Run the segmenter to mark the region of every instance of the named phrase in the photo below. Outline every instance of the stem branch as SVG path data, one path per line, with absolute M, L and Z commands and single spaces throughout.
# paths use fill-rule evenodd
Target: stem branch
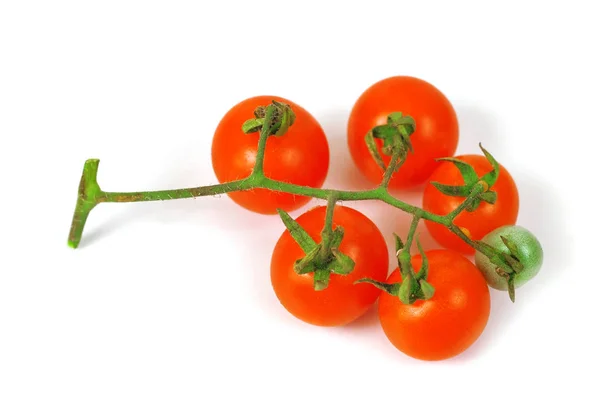
M 407 252 L 410 252 L 410 250 L 415 233 L 421 216 L 420 217 L 421 212 L 417 211 L 413 214 L 413 218 L 409 230 L 406 241 L 405 248 Z
M 78 247 L 89 213 L 98 203 L 117 203 L 183 199 L 214 195 L 258 188 L 328 200 L 327 216 L 322 234 L 327 251 L 332 239 L 332 219 L 334 207 L 337 201 L 377 200 L 390 205 L 414 216 L 406 246 L 410 248 L 416 227 L 420 218 L 445 225 L 470 245 L 477 248 L 477 244 L 468 238 L 452 221 L 477 196 L 484 191 L 483 185 L 479 183 L 460 207 L 447 215 L 440 215 L 432 213 L 397 199 L 388 192 L 388 186 L 393 174 L 405 161 L 405 153 L 400 150 L 394 151 L 381 183 L 377 188 L 361 191 L 346 191 L 323 188 L 316 188 L 297 185 L 268 178 L 264 175 L 264 161 L 267 139 L 278 122 L 276 108 L 268 106 L 266 111 L 258 143 L 255 164 L 251 174 L 243 179 L 215 185 L 169 190 L 132 192 L 106 192 L 101 190 L 96 179 L 99 160 L 91 159 L 86 161 L 79 186 L 78 197 L 69 233 L 68 244 L 74 248 Z
M 447 215 L 447 217 L 450 221 L 454 221 L 454 219 L 474 201 L 479 195 L 485 191 L 485 187 L 483 183 L 480 182 L 474 186 L 469 195 L 459 206 Z
M 252 175 L 257 176 L 265 176 L 263 171 L 265 151 L 267 140 L 269 136 L 271 127 L 273 123 L 273 119 L 275 112 L 275 107 L 267 107 L 263 125 L 260 134 L 257 150 L 254 168 L 253 167 Z
M 321 251 L 325 254 L 329 252 L 332 239 L 333 229 L 332 230 L 334 209 L 337 202 L 337 195 L 334 191 L 329 195 L 328 199 L 324 224 L 321 235 L 322 241 L 322 246 Z
M 401 166 L 405 162 L 405 157 L 401 157 L 399 151 L 393 153 L 388 166 L 385 171 L 383 179 L 380 185 L 380 187 L 387 189 L 390 181 L 393 175 Z

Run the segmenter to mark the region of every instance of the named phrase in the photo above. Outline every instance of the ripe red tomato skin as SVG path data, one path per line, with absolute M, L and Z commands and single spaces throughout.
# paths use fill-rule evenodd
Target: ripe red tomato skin
M 455 110 L 446 96 L 433 85 L 421 79 L 409 76 L 393 76 L 377 82 L 365 90 L 359 97 L 352 108 L 348 122 L 348 146 L 354 162 L 365 177 L 374 184 L 381 182 L 383 172 L 373 159 L 366 146 L 364 138 L 368 131 L 378 125 L 385 124 L 388 115 L 393 112 L 401 112 L 414 118 L 416 123 L 416 131 L 410 137 L 415 153 L 409 153 L 402 168 L 394 174 L 389 186 L 393 189 L 413 188 L 423 184 L 436 167 L 435 158 L 452 156 L 457 149 L 459 136 L 458 120 Z M 388 165 L 389 157 L 382 155 L 384 162 Z M 378 147 L 381 148 L 381 143 L 377 140 Z
M 483 276 L 474 264 L 461 254 L 450 250 L 437 249 L 426 252 L 430 265 L 428 280 L 435 288 L 434 296 L 428 300 L 417 300 L 413 305 L 405 305 L 398 298 L 383 292 L 379 299 L 378 310 L 380 322 L 386 336 L 393 346 L 410 357 L 427 361 L 437 361 L 454 357 L 467 350 L 482 334 L 489 319 L 491 304 L 489 289 Z M 387 279 L 388 283 L 402 282 L 399 270 L 395 269 Z M 411 260 L 416 271 L 420 269 L 422 257 L 416 254 Z
M 311 187 L 322 187 L 328 173 L 330 157 L 328 141 L 322 128 L 316 119 L 303 107 L 285 98 L 265 95 L 248 98 L 236 104 L 223 116 L 216 129 L 213 137 L 211 153 L 213 169 L 218 180 L 221 183 L 242 179 L 250 175 L 255 164 L 255 159 L 260 133 L 244 134 L 241 128 L 245 121 L 254 117 L 253 113 L 256 107 L 269 105 L 276 100 L 290 105 L 296 116 L 294 123 L 282 137 L 270 136 L 267 141 L 264 163 L 264 173 L 268 178 Z M 297 209 L 311 201 L 310 197 L 302 196 L 262 189 L 255 189 L 247 191 L 232 192 L 227 195 L 239 205 L 251 211 L 262 214 L 277 214 L 277 207 L 289 212 Z
M 500 165 L 500 173 L 497 181 L 490 190 L 497 192 L 497 199 L 494 205 L 484 202 L 483 201 L 475 212 L 463 211 L 454 221 L 456 225 L 467 229 L 473 240 L 480 240 L 487 234 L 495 229 L 505 225 L 514 225 L 517 219 L 519 210 L 519 195 L 516 183 L 504 166 Z M 425 188 L 422 201 L 423 209 L 437 214 L 444 215 L 450 212 L 463 202 L 464 197 L 448 196 L 441 193 L 433 185 L 429 184 Z M 442 225 L 426 220 L 425 226 L 435 240 L 445 248 L 455 250 L 467 255 L 474 255 L 476 251 Z M 434 172 L 428 180 L 450 185 L 462 185 L 464 182 L 457 168 L 451 162 L 441 162 Z M 468 154 L 454 157 L 467 162 L 473 166 L 477 174 L 480 176 L 494 169 L 484 155 Z
M 355 262 L 354 271 L 345 276 L 332 274 L 327 289 L 320 291 L 313 291 L 313 274 L 297 275 L 293 269 L 294 261 L 303 257 L 304 253 L 286 229 L 280 237 L 273 251 L 271 263 L 271 280 L 273 289 L 279 301 L 287 311 L 300 320 L 316 326 L 340 326 L 348 324 L 361 316 L 373 305 L 381 292 L 370 284 L 355 284 L 356 280 L 366 277 L 382 281 L 386 278 L 389 266 L 389 257 L 385 239 L 375 224 L 363 214 L 352 208 L 338 205 L 334 211 L 333 227 L 340 225 L 346 230 L 339 250 L 352 258 Z M 316 242 L 320 243 L 320 233 L 323 228 L 326 206 L 319 206 L 309 210 L 296 219 Z

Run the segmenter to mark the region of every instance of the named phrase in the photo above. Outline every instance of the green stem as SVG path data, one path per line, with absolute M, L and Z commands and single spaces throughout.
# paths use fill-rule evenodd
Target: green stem
M 264 166 L 264 161 L 266 144 L 270 133 L 270 130 L 273 124 L 273 119 L 275 112 L 275 108 L 271 106 L 266 107 L 266 112 L 263 125 L 260 133 L 255 162 L 255 165 L 252 172 L 252 176 L 264 176 L 263 170 Z
M 239 191 L 252 189 L 258 187 L 256 179 L 252 178 L 246 178 L 246 179 L 220 184 L 201 187 L 157 191 L 137 192 L 103 192 L 103 202 L 136 202 L 147 201 L 170 200 L 208 196 L 227 193 L 235 191 Z
M 405 162 L 405 157 L 401 157 L 399 152 L 397 151 L 393 153 L 388 166 L 385 171 L 383 179 L 380 185 L 380 187 L 387 189 L 390 181 L 393 175 L 401 166 Z
M 429 220 L 447 226 L 452 222 L 447 216 L 428 212 L 394 197 L 383 188 L 379 188 L 361 191 L 345 191 L 322 188 L 315 188 L 302 186 L 270 179 L 260 175 L 253 175 L 241 180 L 215 185 L 179 189 L 155 191 L 125 192 L 100 192 L 98 196 L 84 203 L 78 201 L 75 214 L 81 216 L 87 210 L 85 217 L 97 203 L 112 203 L 141 202 L 149 201 L 170 200 L 201 197 L 259 188 L 322 199 L 327 199 L 334 194 L 338 201 L 349 201 L 378 200 L 411 214 L 420 213 L 422 219 Z M 75 249 L 80 241 L 85 222 L 83 218 L 73 218 L 71 233 L 69 237 L 69 242 Z M 80 188 L 80 197 L 85 195 L 85 188 L 82 193 Z
M 323 228 L 321 234 L 322 241 L 322 245 L 321 252 L 324 254 L 328 254 L 330 250 L 331 243 L 333 231 L 332 227 L 333 225 L 333 219 L 334 209 L 337 202 L 337 197 L 335 191 L 329 195 L 328 200 L 325 219 Z
M 169 190 L 128 192 L 106 192 L 101 190 L 96 179 L 99 160 L 93 159 L 86 161 L 79 187 L 78 198 L 72 220 L 68 241 L 69 247 L 78 248 L 89 213 L 98 203 L 118 203 L 182 199 L 200 197 L 259 188 L 316 198 L 327 199 L 330 206 L 338 201 L 378 200 L 415 216 L 411 233 L 415 229 L 419 219 L 423 219 L 438 223 L 450 228 L 454 226 L 452 220 L 459 214 L 455 211 L 447 215 L 440 215 L 432 213 L 397 199 L 388 192 L 387 187 L 393 174 L 404 161 L 401 151 L 394 151 L 381 183 L 377 188 L 361 191 L 346 191 L 302 186 L 267 178 L 264 174 L 264 161 L 267 139 L 279 122 L 275 120 L 279 114 L 284 115 L 288 111 L 278 112 L 275 106 L 267 106 L 258 143 L 255 164 L 252 173 L 245 179 L 214 185 Z M 323 233 L 326 244 L 331 241 L 331 228 L 333 207 L 328 207 L 326 223 Z M 473 246 L 472 242 L 459 229 L 457 234 L 464 240 Z M 412 240 L 412 234 L 407 243 L 408 248 Z M 462 204 L 460 210 L 464 209 L 469 204 Z M 471 194 L 476 197 L 475 191 Z
M 99 163 L 99 159 L 90 159 L 85 162 L 79 186 L 77 201 L 68 238 L 68 245 L 73 248 L 77 248 L 79 244 L 87 218 L 92 209 L 101 201 L 102 192 L 97 182 L 97 174 Z
M 485 185 L 480 182 L 474 186 L 469 195 L 459 206 L 446 216 L 452 221 L 464 210 L 470 205 L 472 201 L 476 199 L 479 195 L 485 191 Z
M 413 277 L 415 276 L 415 272 L 411 262 L 411 255 L 410 251 L 415 233 L 418 226 L 419 221 L 421 217 L 421 211 L 417 210 L 413 215 L 413 219 L 412 220 L 404 247 L 397 253 L 397 257 L 400 265 L 401 274 L 404 280 L 408 276 Z
M 410 250 L 415 233 L 418 226 L 419 221 L 421 217 L 421 212 L 418 211 L 414 213 L 410 228 L 408 233 L 407 236 L 405 247 L 404 249 L 408 252 L 410 252 Z
M 456 225 L 452 223 L 448 226 L 449 230 L 455 234 L 470 246 L 474 248 L 474 249 L 483 253 L 484 254 L 489 255 L 489 253 L 488 249 L 479 244 L 478 242 L 474 241 L 470 238 Z

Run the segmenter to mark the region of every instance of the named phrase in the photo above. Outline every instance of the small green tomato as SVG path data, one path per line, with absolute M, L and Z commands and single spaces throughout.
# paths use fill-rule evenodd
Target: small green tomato
M 485 236 L 481 241 L 506 254 L 511 254 L 509 250 L 502 240 L 502 236 L 509 239 L 516 245 L 517 257 L 524 269 L 515 275 L 514 282 L 515 288 L 520 287 L 537 275 L 542 266 L 543 258 L 543 251 L 540 243 L 536 237 L 529 231 L 521 226 L 508 225 L 496 229 Z M 499 275 L 496 271 L 497 266 L 490 262 L 489 258 L 477 251 L 475 257 L 475 262 L 477 266 L 481 271 L 490 286 L 498 290 L 508 291 L 508 282 L 506 278 Z

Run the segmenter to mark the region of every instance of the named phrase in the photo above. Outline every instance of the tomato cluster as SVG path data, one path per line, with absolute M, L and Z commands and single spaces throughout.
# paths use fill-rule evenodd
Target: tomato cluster
M 380 324 L 391 344 L 407 355 L 421 360 L 440 360 L 458 355 L 474 343 L 485 329 L 490 313 L 490 288 L 508 291 L 525 283 L 538 273 L 542 259 L 541 245 L 529 231 L 515 225 L 519 211 L 519 195 L 516 183 L 505 166 L 492 164 L 487 156 L 475 154 L 455 154 L 459 139 L 458 116 L 449 99 L 437 88 L 424 80 L 407 76 L 396 76 L 378 81 L 362 93 L 351 110 L 347 127 L 348 148 L 357 170 L 375 185 L 381 183 L 384 173 L 381 162 L 387 167 L 392 157 L 384 150 L 385 140 L 375 141 L 379 162 L 364 137 L 377 126 L 385 125 L 394 112 L 411 117 L 415 127 L 410 133 L 410 151 L 405 152 L 401 168 L 394 172 L 388 183 L 390 190 L 405 190 L 424 185 L 422 208 L 425 212 L 441 216 L 449 215 L 465 201 L 465 193 L 439 189 L 466 186 L 468 173 L 478 179 L 487 174 L 496 174 L 493 185 L 483 189 L 490 191 L 475 207 L 465 207 L 452 221 L 468 239 L 479 246 L 477 250 L 444 224 L 425 218 L 425 226 L 440 246 L 410 257 L 417 274 L 422 265 L 428 265 L 427 281 L 436 290 L 431 298 L 405 303 L 396 296 L 379 289 L 398 287 L 404 279 L 400 269 L 395 267 L 389 275 L 390 263 L 386 242 L 382 233 L 368 217 L 350 206 L 334 205 L 331 229 L 343 228 L 344 234 L 336 250 L 352 258 L 352 272 L 340 274 L 327 272 L 327 286 L 322 290 L 315 290 L 315 271 L 299 273 L 294 265 L 308 255 L 288 229 L 284 231 L 274 247 L 271 264 L 271 282 L 278 301 L 293 315 L 304 322 L 320 326 L 341 326 L 356 320 L 377 302 Z M 295 120 L 284 135 L 268 137 L 263 172 L 266 178 L 310 188 L 322 188 L 328 172 L 330 159 L 328 140 L 318 121 L 309 111 L 287 99 L 275 96 L 256 96 L 238 103 L 226 113 L 217 127 L 212 143 L 212 161 L 215 174 L 221 183 L 243 179 L 253 173 L 261 135 L 243 133 L 242 126 L 257 108 L 275 101 L 289 105 L 295 113 Z M 228 193 L 232 200 L 250 211 L 265 214 L 296 210 L 308 203 L 310 197 L 262 188 Z M 294 222 L 318 243 L 325 224 L 327 207 L 319 205 L 303 213 Z M 356 282 L 364 277 L 381 283 L 380 287 Z

